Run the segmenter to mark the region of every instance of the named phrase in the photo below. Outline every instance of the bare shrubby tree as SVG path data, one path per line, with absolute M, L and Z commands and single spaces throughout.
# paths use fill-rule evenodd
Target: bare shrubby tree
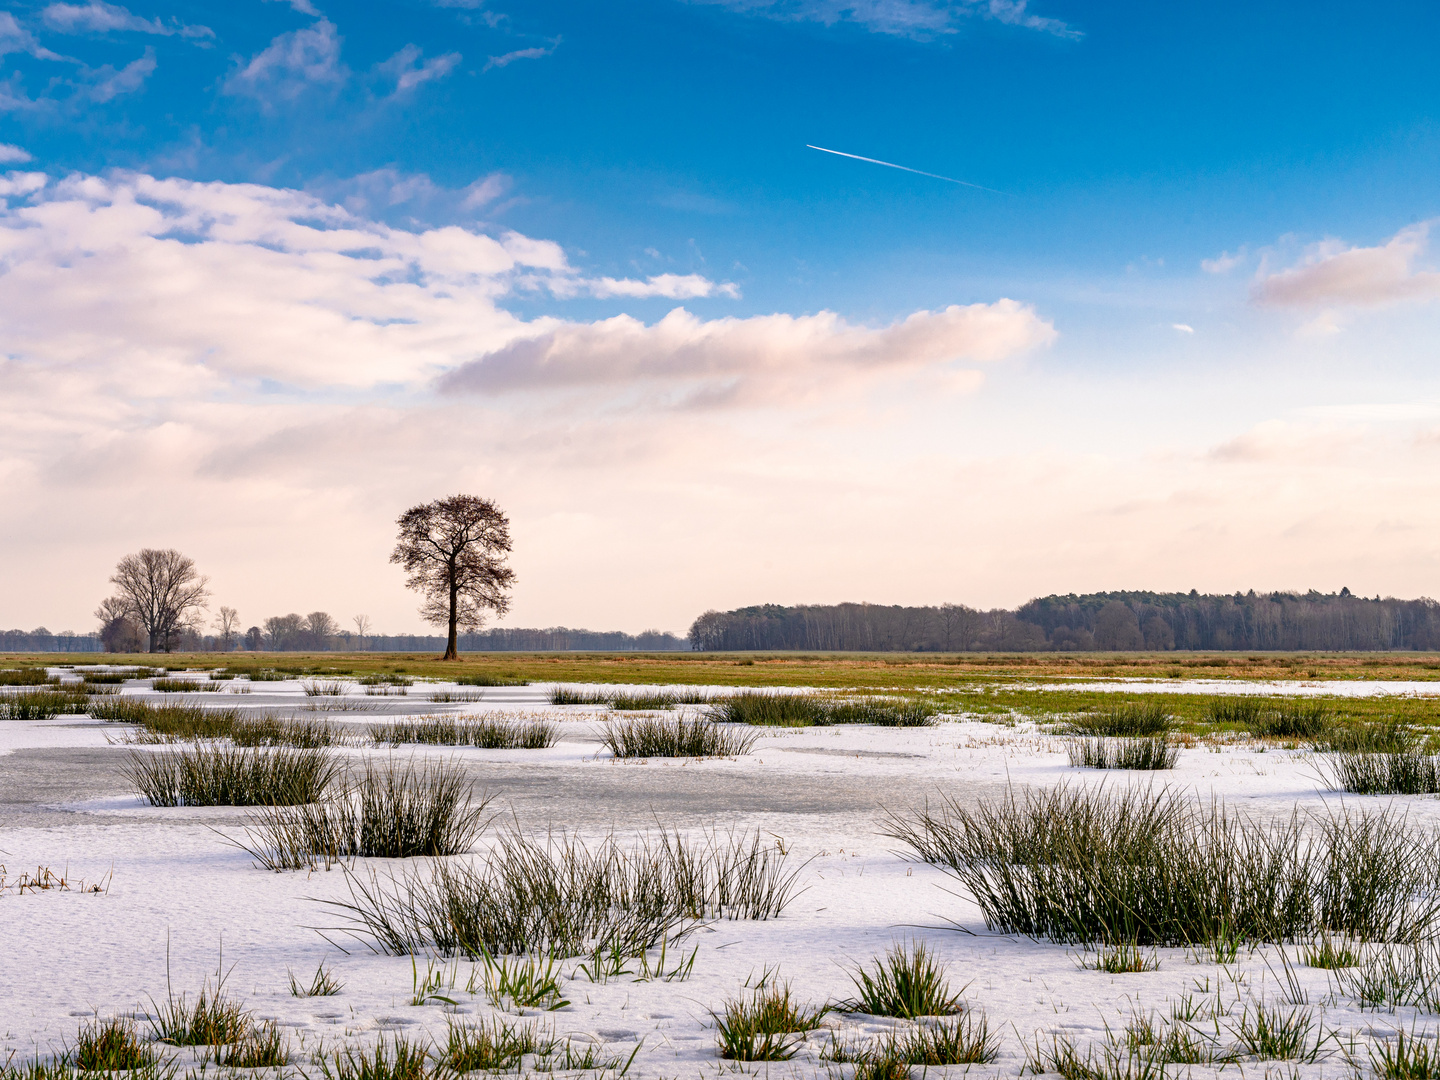
M 239 621 L 237 609 L 222 605 L 219 609 L 219 613 L 215 621 L 214 626 L 218 634 L 221 650 L 227 652 L 232 651 L 236 644 L 239 633 Z
M 318 611 L 309 614 L 305 621 L 305 629 L 309 638 L 308 645 L 313 648 L 320 649 L 329 649 L 332 640 L 339 631 L 338 621 L 326 612 Z
M 367 640 L 371 632 L 372 626 L 370 618 L 365 614 L 354 615 L 352 620 L 355 626 L 361 649 L 365 649 Z
M 171 651 L 180 635 L 199 615 L 208 600 L 207 579 L 197 573 L 193 560 L 172 549 L 144 549 L 121 559 L 110 581 L 118 588 L 115 600 L 148 637 L 148 651 Z
M 462 494 L 410 508 L 397 521 L 400 535 L 390 560 L 406 570 L 408 587 L 422 592 L 425 598 L 419 614 L 428 622 L 449 627 L 444 659 L 458 659 L 457 630 L 476 631 L 483 625 L 486 609 L 503 615 L 510 605 L 506 591 L 513 584 L 514 572 L 504 564 L 511 549 L 507 517 L 489 500 Z
M 141 651 L 144 643 L 143 633 L 137 622 L 131 617 L 126 603 L 118 597 L 110 597 L 102 601 L 94 614 L 101 624 L 99 635 L 106 651 L 114 653 Z

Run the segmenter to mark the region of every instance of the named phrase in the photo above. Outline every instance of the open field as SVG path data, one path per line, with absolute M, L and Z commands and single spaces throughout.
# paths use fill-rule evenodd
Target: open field
M 435 678 L 454 678 L 456 671 L 516 677 L 537 681 L 656 685 L 799 686 L 841 688 L 945 688 L 998 680 L 1069 680 L 1097 678 L 1178 679 L 1440 681 L 1440 655 L 1425 653 L 1026 653 L 1022 654 L 934 653 L 827 654 L 823 653 L 506 653 L 464 654 L 459 662 L 443 663 L 432 653 L 239 653 L 221 654 L 10 654 L 0 659 L 4 667 L 100 663 L 208 668 L 224 665 L 236 671 L 267 668 L 288 672 L 400 673 Z
M 123 1058 L 139 1080 L 227 1073 L 349 1078 L 378 1048 L 413 1065 L 405 1080 L 465 1072 L 639 1078 L 744 1074 L 829 1077 L 1058 1074 L 1066 1080 L 1156 1080 L 1169 1075 L 1409 1076 L 1440 1018 L 1440 803 L 1438 789 L 1431 698 L 1405 683 L 1377 680 L 1073 685 L 1028 674 L 882 693 L 880 658 L 793 658 L 799 672 L 847 664 L 859 693 L 784 694 L 813 705 L 776 711 L 737 706 L 750 683 L 676 679 L 725 670 L 714 657 L 673 663 L 656 683 L 515 682 L 547 657 L 489 657 L 440 670 L 513 685 L 428 681 L 420 659 L 258 656 L 251 677 L 178 656 L 85 701 L 67 668 L 60 688 L 0 687 L 0 699 L 44 692 L 82 709 L 0 721 L 0 970 L 29 974 L 0 981 L 0 1063 L 49 1069 Z M 1077 765 L 1076 744 L 1161 743 L 1142 770 Z M 1346 762 L 1379 796 L 1343 792 Z M 196 693 L 154 690 L 154 678 L 194 680 Z M 283 764 L 304 765 L 304 804 Z

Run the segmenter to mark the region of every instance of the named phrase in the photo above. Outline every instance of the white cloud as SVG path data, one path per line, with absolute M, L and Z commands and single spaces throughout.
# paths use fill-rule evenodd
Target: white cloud
M 319 18 L 321 13 L 310 0 L 279 0 L 279 2 L 288 2 L 293 9 L 299 13 Z M 273 2 L 273 0 L 267 0 L 267 2 Z
M 467 210 L 474 210 L 493 202 L 507 191 L 511 182 L 509 177 L 502 173 L 496 172 L 480 178 L 473 182 L 465 189 L 462 207 Z
M 1332 239 L 1312 246 L 1296 266 L 1272 273 L 1264 266 L 1252 289 L 1255 301 L 1263 305 L 1305 307 L 1336 306 L 1373 306 L 1409 300 L 1432 300 L 1440 297 L 1440 273 L 1416 265 L 1427 250 L 1431 222 L 1427 221 L 1401 230 L 1386 243 L 1372 247 L 1348 247 Z
M 1172 328 L 1177 331 L 1189 335 L 1193 335 L 1195 332 L 1193 327 L 1187 324 L 1181 323 L 1172 324 Z
M 722 296 L 737 300 L 740 296 L 739 287 L 731 283 L 717 283 L 697 274 L 679 275 L 667 273 L 650 277 L 643 281 L 604 277 L 590 283 L 588 291 L 596 297 L 607 298 L 611 297 L 689 299 Z
M 50 28 L 59 32 L 73 34 L 86 32 L 107 33 L 114 31 L 133 32 L 166 36 L 178 35 L 191 38 L 214 38 L 214 32 L 209 27 L 185 25 L 173 20 L 169 26 L 157 18 L 148 20 L 133 14 L 125 8 L 99 0 L 91 0 L 87 4 L 53 3 L 44 9 L 42 17 Z
M 503 68 L 518 60 L 543 58 L 553 54 L 559 43 L 558 37 L 549 47 L 533 47 L 511 51 L 502 55 L 488 57 L 484 70 L 488 71 L 493 68 Z
M 40 59 L 57 60 L 65 59 L 40 45 L 34 35 L 22 27 L 12 13 L 0 11 L 0 56 L 23 51 Z
M 691 389 L 745 401 L 828 392 L 849 379 L 966 362 L 996 361 L 1054 341 L 1055 328 L 1026 305 L 1002 299 L 994 303 L 916 312 L 900 321 L 878 328 L 854 325 L 828 310 L 812 316 L 778 315 L 702 320 L 680 307 L 650 327 L 626 314 L 596 323 L 563 323 L 546 327 L 540 335 L 523 337 L 444 376 L 441 386 L 451 392 L 550 390 L 571 386 L 631 385 L 640 382 L 692 384 Z
M 277 36 L 268 47 L 235 71 L 226 82 L 226 90 L 265 99 L 272 98 L 292 99 L 313 86 L 338 85 L 346 80 L 348 73 L 340 60 L 341 45 L 336 26 L 325 18 L 309 27 Z
M 396 81 L 395 94 L 401 94 L 429 81 L 445 77 L 462 59 L 460 52 L 452 52 L 425 60 L 421 48 L 413 43 L 405 46 L 388 59 L 377 66 L 377 70 Z
M 1200 266 L 1206 273 L 1222 275 L 1245 263 L 1249 257 L 1246 249 L 1242 246 L 1236 253 L 1224 252 L 1214 258 L 1202 260 Z
M 1068 38 L 1083 36 L 1061 20 L 1037 15 L 1029 11 L 1027 0 L 688 0 L 693 3 L 714 4 L 741 13 L 784 21 L 808 21 L 831 25 L 844 22 L 854 23 L 874 32 L 921 39 L 956 33 L 962 20 L 976 17 Z
M 11 144 L 0 143 L 0 164 L 21 163 L 29 162 L 32 158 L 31 154 L 22 148 Z
M 118 96 L 139 90 L 157 67 L 154 50 L 147 47 L 144 55 L 117 71 L 110 65 L 105 65 L 88 73 L 91 83 L 88 94 L 91 100 L 102 103 L 107 102 Z

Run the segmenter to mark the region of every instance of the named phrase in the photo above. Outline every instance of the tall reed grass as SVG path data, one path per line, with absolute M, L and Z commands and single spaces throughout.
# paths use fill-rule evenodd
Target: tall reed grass
M 367 763 L 359 774 L 346 777 L 335 794 L 311 800 L 302 805 L 275 805 L 259 811 L 247 824 L 247 839 L 239 843 L 265 868 L 275 870 L 303 868 L 355 857 L 400 858 L 455 855 L 468 851 L 489 822 L 485 814 L 490 798 L 474 798 L 473 785 L 460 767 L 443 762 L 409 763 Z
M 46 668 L 39 667 L 35 668 L 13 669 L 0 670 L 0 686 L 28 686 L 59 685 L 59 676 L 50 676 Z
M 56 690 L 24 690 L 11 694 L 0 695 L 0 718 L 15 720 L 45 720 L 61 714 L 71 715 L 87 713 L 89 696 L 82 691 Z
M 154 806 L 274 806 L 310 803 L 322 796 L 336 774 L 336 763 L 324 751 L 278 748 L 266 750 L 205 744 L 190 750 L 154 752 L 131 752 L 124 771 L 139 793 Z
M 758 737 L 757 733 L 723 725 L 705 718 L 663 717 L 632 717 L 608 722 L 601 734 L 602 742 L 616 758 L 687 757 L 721 757 L 742 756 L 750 751 Z
M 89 714 L 95 719 L 139 725 L 140 731 L 134 735 L 134 741 L 145 743 L 168 743 L 230 737 L 243 716 L 238 709 L 206 709 L 198 704 L 182 702 L 150 703 L 133 698 L 113 698 L 90 705 Z
M 1159 702 L 1126 702 L 1078 715 L 1070 723 L 1071 729 L 1078 734 L 1090 737 L 1106 737 L 1136 739 L 1162 737 L 1174 730 L 1174 720 Z
M 1166 735 L 1151 737 L 1117 738 L 1108 737 L 1074 738 L 1066 740 L 1070 766 L 1103 769 L 1153 771 L 1173 769 L 1178 760 L 1179 748 L 1171 745 Z
M 1366 940 L 1410 941 L 1436 931 L 1440 918 L 1440 840 L 1387 810 L 1354 810 L 1263 820 L 1165 790 L 1130 789 L 1119 793 L 1061 787 L 1045 791 L 1023 790 L 970 807 L 948 798 L 937 808 L 886 814 L 883 829 L 923 859 L 945 868 L 975 897 L 990 929 L 1067 942 L 1188 946 L 1229 939 L 1244 942 L 1278 942 L 1317 932 L 1335 932 Z
M 822 726 L 836 724 L 870 724 L 895 727 L 928 726 L 934 723 L 936 707 L 921 701 L 872 698 L 843 701 L 809 695 L 762 693 L 743 693 L 721 699 L 711 704 L 707 713 L 716 721 L 763 726 L 796 727 Z
M 405 744 L 422 744 L 475 747 L 485 749 L 543 749 L 554 745 L 559 736 L 559 726 L 547 720 L 488 715 L 474 718 L 460 718 L 448 716 L 418 716 L 370 726 L 369 736 L 376 745 L 396 747 Z
M 439 862 L 430 867 L 405 870 L 382 881 L 377 874 L 349 876 L 351 900 L 331 903 L 346 920 L 348 931 L 373 939 L 382 951 L 397 955 L 433 952 L 473 957 L 528 953 L 574 957 L 604 950 L 631 957 L 687 932 L 707 918 L 762 919 L 777 917 L 795 896 L 800 868 L 787 865 L 787 855 L 755 834 L 708 835 L 701 843 L 663 829 L 627 849 L 612 836 L 591 847 L 572 836 L 550 835 L 541 842 L 513 830 L 502 834 L 483 862 L 474 865 Z

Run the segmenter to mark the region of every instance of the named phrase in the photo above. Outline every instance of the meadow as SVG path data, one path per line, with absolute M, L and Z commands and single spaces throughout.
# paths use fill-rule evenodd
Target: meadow
M 1055 1074 L 1070 1080 L 1158 1080 L 1167 1073 L 1428 1078 L 1440 1060 L 1440 691 L 1415 657 L 1261 657 L 1246 674 L 1180 656 L 1080 658 L 1100 666 L 1070 671 L 1068 657 L 484 656 L 448 666 L 402 655 L 247 655 L 0 661 L 0 900 L 5 970 L 45 974 L 0 984 L 2 1080 L 125 1073 L 141 1080 L 250 1074 L 333 1080 L 416 1080 L 462 1073 L 593 1077 L 752 1074 L 843 1078 Z

